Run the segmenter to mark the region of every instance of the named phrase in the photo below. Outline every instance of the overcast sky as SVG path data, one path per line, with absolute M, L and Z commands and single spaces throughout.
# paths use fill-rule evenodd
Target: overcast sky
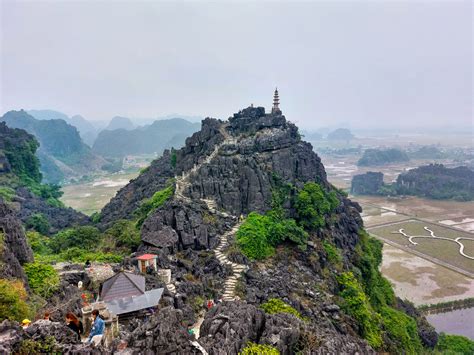
M 153 117 L 174 113 L 225 118 L 252 103 L 270 108 L 274 87 L 278 86 L 281 97 L 281 107 L 287 118 L 306 128 L 343 124 L 353 127 L 429 125 L 466 127 L 473 126 L 472 5 L 470 1 L 391 1 L 261 2 L 192 2 L 38 1 L 24 2 L 1 0 L 1 74 L 0 112 L 15 109 L 56 109 L 69 115 L 80 114 L 91 120 L 108 119 L 115 115 L 134 117 Z

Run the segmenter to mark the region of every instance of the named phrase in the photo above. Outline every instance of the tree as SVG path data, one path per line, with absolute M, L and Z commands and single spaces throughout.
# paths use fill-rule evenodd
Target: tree
M 14 280 L 0 279 L 0 321 L 7 319 L 19 321 L 29 316 L 30 310 L 26 301 L 27 297 L 27 294 L 22 282 L 18 280 Z
M 314 182 L 310 182 L 305 184 L 302 190 L 300 190 L 296 198 L 295 206 L 299 223 L 305 228 L 312 230 L 322 227 L 325 222 L 324 216 L 339 206 L 339 201 L 335 192 L 333 191 L 328 193 L 322 189 L 320 185 Z

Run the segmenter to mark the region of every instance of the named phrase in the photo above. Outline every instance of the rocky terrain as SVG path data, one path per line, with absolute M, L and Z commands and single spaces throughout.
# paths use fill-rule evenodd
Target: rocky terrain
M 301 351 L 305 353 L 371 353 L 382 348 L 396 353 L 402 342 L 387 330 L 383 345 L 363 341 L 363 325 L 342 307 L 340 276 L 348 270 L 369 267 L 376 270 L 376 260 L 360 265 L 361 248 L 368 248 L 366 239 L 361 240 L 362 227 L 361 209 L 328 183 L 323 165 L 309 143 L 303 142 L 296 126 L 286 120 L 280 113 L 268 114 L 260 107 L 250 107 L 235 114 L 226 121 L 209 118 L 203 120 L 201 130 L 186 140 L 186 145 L 179 150 L 167 151 L 136 179 L 123 188 L 102 211 L 100 222 L 104 228 L 121 219 L 136 219 L 142 208 L 159 199 L 168 188 L 173 193 L 146 213 L 141 228 L 142 245 L 139 250 L 168 256 L 167 267 L 172 268 L 172 281 L 176 287 L 174 307 L 182 312 L 173 316 L 191 326 L 203 311 L 197 300 L 204 300 L 207 294 L 225 301 L 205 313 L 197 342 L 210 354 L 236 354 L 250 343 L 268 344 L 285 355 Z M 309 182 L 315 182 L 326 191 L 335 193 L 337 204 L 333 214 L 327 217 L 323 227 L 312 231 L 303 250 L 285 243 L 277 248 L 275 256 L 264 261 L 250 260 L 238 250 L 235 231 L 239 229 L 241 217 L 253 212 L 266 213 L 274 208 L 275 194 L 282 188 L 292 186 L 282 206 L 289 216 L 298 216 L 291 202 L 294 194 Z M 164 346 L 159 338 L 170 330 L 141 326 L 127 336 L 129 346 L 145 351 Z M 419 332 L 411 335 L 414 349 L 421 346 L 434 347 L 437 335 L 420 315 L 414 315 Z M 264 304 L 273 300 L 286 304 L 296 316 L 283 312 L 269 313 L 261 309 Z M 396 305 L 392 291 L 384 291 L 394 311 L 403 314 L 404 308 Z M 203 259 L 210 265 L 223 267 L 202 273 L 198 261 Z M 184 333 L 176 346 L 189 350 Z M 209 255 L 207 250 L 215 250 L 215 256 Z M 368 277 L 382 278 L 377 270 L 375 275 Z M 149 329 L 149 338 L 143 335 Z
M 27 280 L 22 267 L 23 264 L 33 261 L 33 253 L 30 247 L 27 243 L 21 221 L 16 217 L 14 212 L 7 204 L 0 200 L 0 257 L 0 278 L 12 279 L 13 278 L 20 279 L 27 285 Z

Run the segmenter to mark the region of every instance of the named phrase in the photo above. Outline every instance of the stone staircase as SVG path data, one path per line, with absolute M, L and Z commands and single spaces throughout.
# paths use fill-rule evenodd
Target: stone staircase
M 232 270 L 232 275 L 228 277 L 224 284 L 224 293 L 222 299 L 225 301 L 233 301 L 236 299 L 235 292 L 235 288 L 239 278 L 241 277 L 242 272 L 245 272 L 248 268 L 246 265 L 238 264 L 230 261 L 227 257 L 222 251 L 229 245 L 228 239 L 230 236 L 235 235 L 239 228 L 241 223 L 237 223 L 231 230 L 220 236 L 220 242 L 214 251 L 217 258 L 222 265 L 229 265 Z
M 225 301 L 234 301 L 236 298 L 235 291 L 236 285 L 242 273 L 246 271 L 249 268 L 247 266 L 231 262 L 223 252 L 223 251 L 228 245 L 228 238 L 236 233 L 240 226 L 241 222 L 235 225 L 232 229 L 219 237 L 220 241 L 214 252 L 217 258 L 222 265 L 229 265 L 232 270 L 232 275 L 228 277 L 224 284 L 224 293 L 222 299 Z M 191 198 L 184 195 L 184 191 L 191 186 L 190 177 L 200 169 L 203 165 L 208 164 L 217 156 L 221 147 L 228 144 L 237 144 L 237 139 L 231 136 L 225 131 L 225 127 L 221 127 L 221 131 L 225 138 L 224 141 L 217 145 L 215 147 L 211 154 L 198 164 L 195 164 L 192 169 L 186 172 L 183 172 L 181 177 L 176 176 L 175 179 L 176 184 L 175 191 L 175 197 L 184 201 L 191 202 Z M 202 198 L 201 200 L 205 203 L 210 211 L 225 217 L 229 217 L 230 215 L 224 212 L 219 212 L 217 209 L 217 204 L 215 200 Z M 167 285 L 168 289 L 173 293 L 177 292 L 173 284 Z

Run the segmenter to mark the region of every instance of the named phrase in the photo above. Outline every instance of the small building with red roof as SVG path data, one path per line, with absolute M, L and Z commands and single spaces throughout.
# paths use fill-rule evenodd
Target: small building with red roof
M 154 254 L 144 254 L 137 257 L 138 265 L 139 270 L 143 273 L 146 273 L 146 269 L 150 266 L 151 267 L 155 270 L 157 270 L 157 260 L 158 256 Z

